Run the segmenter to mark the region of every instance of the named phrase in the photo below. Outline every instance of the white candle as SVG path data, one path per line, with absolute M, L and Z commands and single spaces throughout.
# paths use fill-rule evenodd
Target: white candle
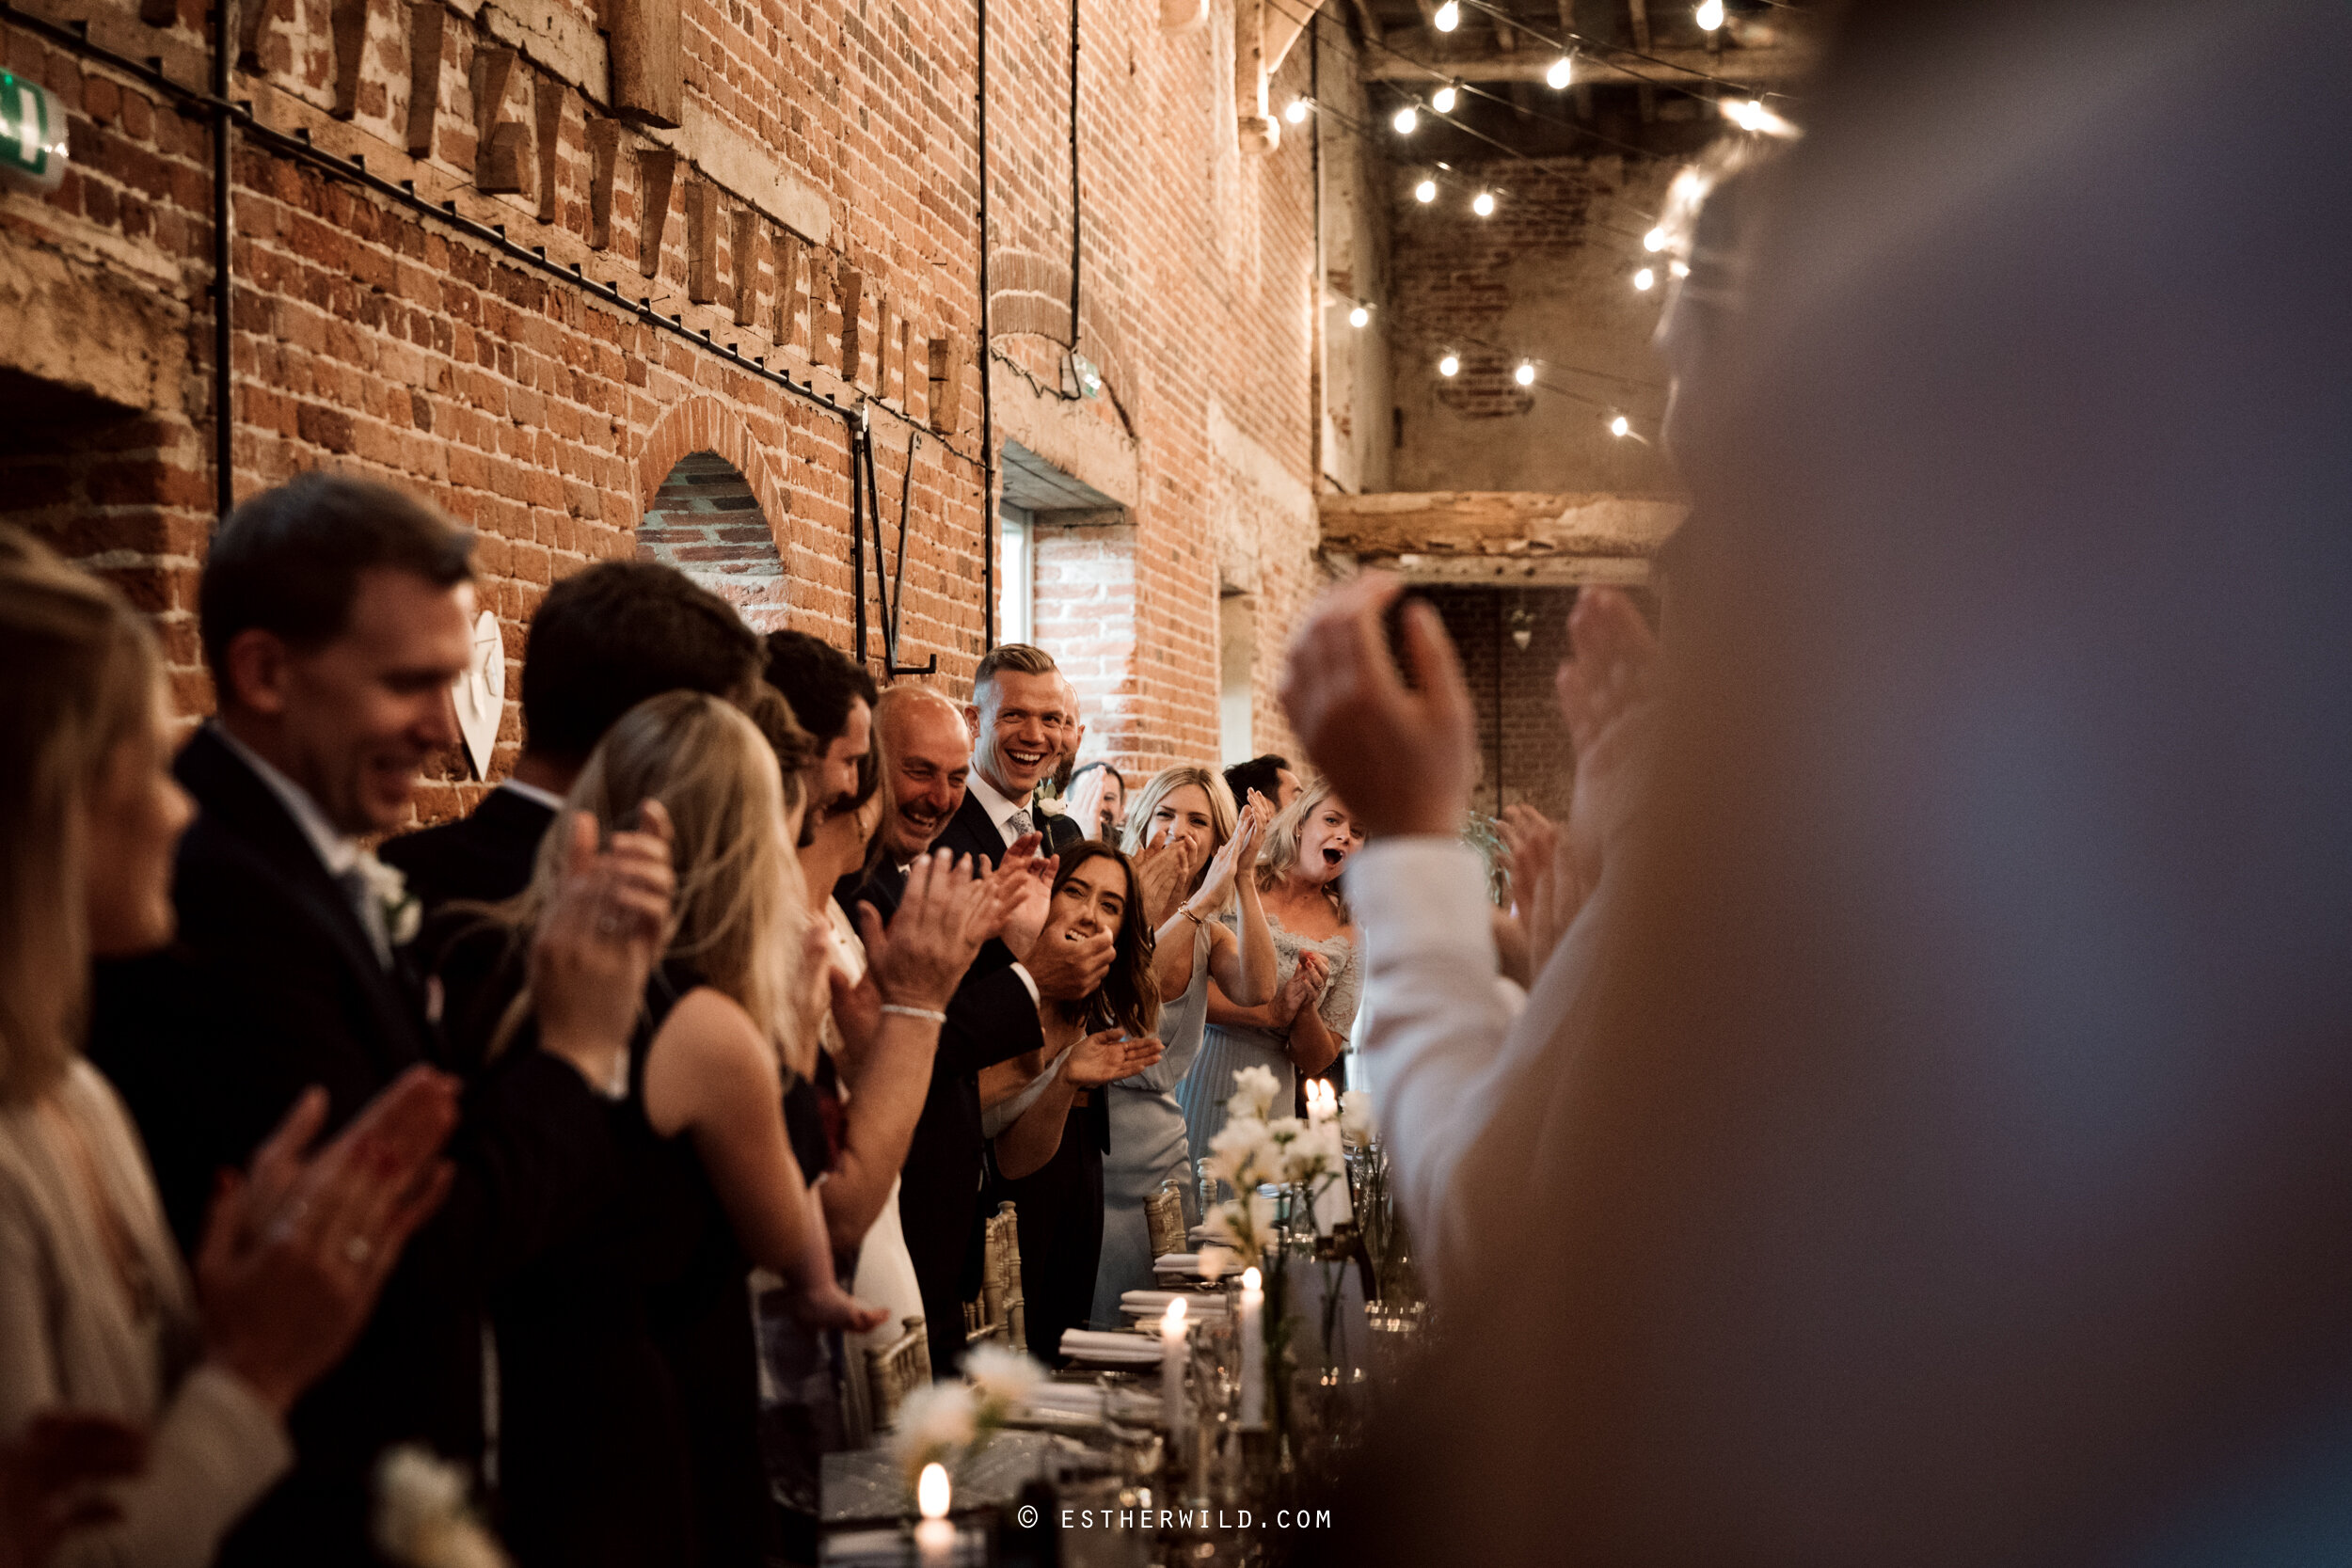
M 1163 1416 L 1171 1448 L 1180 1440 L 1185 1424 L 1184 1367 L 1187 1356 L 1186 1304 L 1181 1296 L 1170 1301 L 1161 1321 L 1162 1357 L 1161 1368 Z
M 1264 1422 L 1265 1372 L 1264 1369 L 1263 1275 L 1257 1267 L 1245 1270 L 1241 1281 L 1237 1332 L 1240 1343 L 1241 1371 L 1239 1423 L 1245 1427 L 1262 1427 Z
M 952 1489 L 946 1467 L 936 1462 L 926 1465 L 918 1478 L 917 1499 L 922 1519 L 914 1531 L 921 1568 L 948 1568 L 954 1560 L 957 1532 L 948 1517 Z

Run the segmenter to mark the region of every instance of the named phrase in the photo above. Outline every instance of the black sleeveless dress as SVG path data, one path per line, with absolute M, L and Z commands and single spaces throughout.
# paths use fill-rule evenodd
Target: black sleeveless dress
M 690 1416 L 654 1328 L 648 1294 L 668 1266 L 657 1243 L 675 1205 L 659 1182 L 672 1157 L 644 1115 L 643 1068 L 653 1036 L 687 986 L 659 974 L 648 989 L 646 1016 L 631 1043 L 628 1096 L 609 1109 L 624 1185 L 580 1225 L 556 1241 L 501 1291 L 495 1314 L 501 1394 L 500 1528 L 519 1568 L 661 1568 L 696 1560 L 696 1481 L 689 1460 Z

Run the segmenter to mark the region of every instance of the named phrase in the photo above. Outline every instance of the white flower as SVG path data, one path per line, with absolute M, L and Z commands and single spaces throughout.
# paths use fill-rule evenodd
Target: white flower
M 1307 1126 L 1283 1146 L 1282 1180 L 1294 1184 L 1305 1185 L 1344 1170 L 1339 1127 L 1328 1121 Z
M 972 1386 L 961 1383 L 935 1383 L 914 1390 L 901 1402 L 887 1448 L 900 1465 L 911 1492 L 925 1465 L 937 1461 L 952 1468 L 977 1439 L 979 1415 Z
M 1262 1183 L 1279 1180 L 1279 1151 L 1267 1142 L 1265 1123 L 1254 1118 L 1231 1119 L 1213 1138 L 1208 1158 L 1211 1173 L 1238 1192 L 1248 1192 Z
M 999 1423 L 1013 1410 L 1019 1407 L 1046 1375 L 1043 1368 L 1027 1354 L 992 1342 L 974 1347 L 964 1357 L 963 1370 L 978 1400 L 980 1419 Z
M 379 912 L 387 937 L 392 945 L 402 945 L 413 940 L 421 923 L 421 902 L 408 891 L 404 872 L 379 860 L 373 852 L 362 852 L 355 863 L 365 880 L 370 897 Z
M 1339 1126 L 1344 1140 L 1351 1145 L 1365 1145 L 1373 1141 L 1376 1132 L 1373 1102 L 1368 1089 L 1353 1088 L 1342 1095 Z
M 468 1502 L 468 1484 L 464 1470 L 415 1445 L 405 1445 L 387 1451 L 376 1471 L 373 1529 L 376 1544 L 387 1559 L 408 1568 L 505 1568 L 507 1560 L 495 1540 L 473 1516 Z
M 1230 1118 L 1264 1121 L 1271 1116 L 1280 1086 L 1272 1069 L 1263 1066 L 1253 1066 L 1234 1071 L 1234 1092 L 1227 1102 L 1227 1114 Z
M 1049 817 L 1059 817 L 1065 816 L 1068 810 L 1067 803 L 1061 800 L 1040 798 L 1033 801 L 1035 813 Z
M 1212 1280 L 1235 1268 L 1250 1266 L 1272 1243 L 1276 1203 L 1271 1197 L 1252 1192 L 1245 1197 L 1237 1197 L 1210 1209 L 1203 1221 L 1208 1243 L 1200 1253 L 1200 1265 Z

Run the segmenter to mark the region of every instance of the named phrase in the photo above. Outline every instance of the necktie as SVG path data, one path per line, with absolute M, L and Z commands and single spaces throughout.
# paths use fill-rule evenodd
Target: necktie
M 1036 831 L 1033 816 L 1027 808 L 1017 809 L 1008 819 L 1006 827 L 1008 846 L 1021 837 Z
M 356 865 L 337 874 L 336 879 L 367 935 L 380 963 L 389 966 L 390 961 L 390 944 L 381 911 L 377 906 L 370 881 L 364 871 Z

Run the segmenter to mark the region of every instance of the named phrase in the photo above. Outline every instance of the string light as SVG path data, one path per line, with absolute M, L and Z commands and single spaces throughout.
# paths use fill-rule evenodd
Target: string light
M 1522 388 L 1530 387 L 1535 382 L 1536 371 L 1533 362 L 1522 360 L 1514 371 L 1514 381 Z
M 1306 119 L 1310 111 L 1310 101 L 1302 97 L 1294 100 L 1284 108 L 1283 117 L 1288 123 L 1295 125 L 1301 123 Z
M 1457 89 L 1451 84 L 1438 88 L 1432 95 L 1432 106 L 1438 114 L 1449 114 L 1454 109 L 1458 97 Z
M 1398 134 L 1409 135 L 1418 126 L 1418 111 L 1412 104 L 1406 104 L 1396 111 L 1392 119 L 1392 126 Z
M 1360 328 L 1368 324 L 1370 313 L 1369 308 L 1359 302 L 1350 309 L 1348 319 L 1351 326 Z
M 1645 266 L 1635 273 L 1632 279 L 1634 288 L 1639 292 L 1647 292 L 1655 286 L 1656 277 L 1654 269 Z
M 1414 187 L 1414 196 L 1419 202 L 1426 204 L 1434 201 L 1438 193 L 1438 188 L 1434 180 L 1423 179 Z
M 1623 438 L 1630 435 L 1630 424 L 1629 419 L 1620 413 L 1612 417 L 1608 425 L 1609 430 L 1613 436 Z
M 1725 18 L 1725 8 L 1723 0 L 1702 0 L 1695 9 L 1695 18 L 1697 24 L 1702 30 L 1711 32 L 1723 27 Z
M 1564 90 L 1571 85 L 1572 66 L 1569 56 L 1564 54 L 1553 62 L 1547 71 L 1545 79 L 1548 86 L 1555 90 Z
M 1646 232 L 1643 239 L 1643 245 L 1645 251 L 1654 253 L 1664 249 L 1668 242 L 1668 236 L 1663 228 L 1655 227 Z
M 1682 278 L 1690 276 L 1691 269 L 1687 263 L 1679 260 L 1674 260 L 1669 262 L 1669 270 L 1671 275 L 1677 278 Z
M 1759 100 L 1739 99 L 1720 100 L 1722 113 L 1739 127 L 1751 133 L 1793 139 L 1799 135 L 1798 127 L 1775 113 Z
M 1496 208 L 1496 199 L 1490 192 L 1481 191 L 1473 198 L 1472 208 L 1477 216 L 1484 217 L 1491 216 Z
M 1458 26 L 1460 20 L 1460 7 L 1457 0 L 1445 0 L 1437 9 L 1433 18 L 1434 24 L 1439 32 L 1453 33 Z
M 1438 371 L 1442 377 L 1452 378 L 1459 372 L 1460 363 L 1457 356 L 1450 352 L 1442 356 L 1438 363 Z

